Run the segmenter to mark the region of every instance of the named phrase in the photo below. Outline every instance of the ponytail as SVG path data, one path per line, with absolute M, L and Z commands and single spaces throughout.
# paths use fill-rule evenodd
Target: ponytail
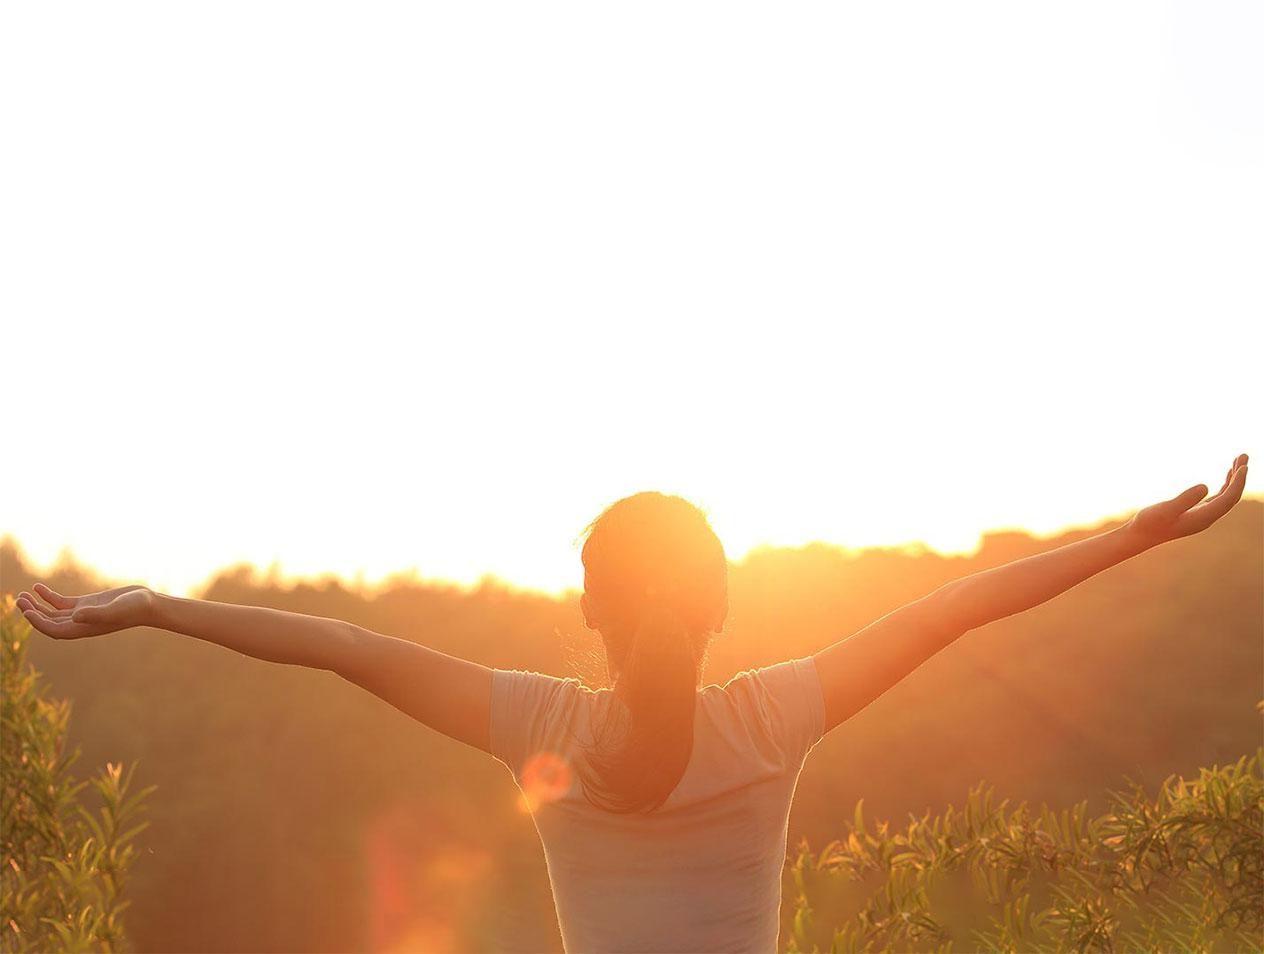
M 574 767 L 588 801 L 599 808 L 618 813 L 651 812 L 663 804 L 682 779 L 692 754 L 697 691 L 710 637 L 721 629 L 727 610 L 727 564 L 722 545 L 699 509 L 682 498 L 646 491 L 615 502 L 589 526 L 582 554 L 585 571 L 585 591 L 581 601 L 587 624 L 600 632 L 616 687 L 600 725 L 593 725 L 593 737 L 581 743 L 587 751 Z
M 700 678 L 701 653 L 676 610 L 660 599 L 646 604 L 620 661 L 618 683 L 624 698 L 612 698 L 609 716 L 579 772 L 586 796 L 592 804 L 614 813 L 649 812 L 660 806 L 677 786 L 692 755 L 697 686 Z

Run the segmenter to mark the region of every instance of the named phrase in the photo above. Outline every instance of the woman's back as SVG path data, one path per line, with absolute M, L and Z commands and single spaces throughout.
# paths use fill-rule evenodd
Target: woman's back
M 823 733 L 823 700 L 813 659 L 804 658 L 738 674 L 724 686 L 710 685 L 698 692 L 692 755 L 683 777 L 662 806 L 650 814 L 608 812 L 589 803 L 573 767 L 616 701 L 610 690 L 590 691 L 576 680 L 498 669 L 492 677 L 491 752 L 511 769 L 529 804 L 544 848 L 564 945 L 568 951 L 770 951 L 776 948 L 789 807 L 804 757 Z

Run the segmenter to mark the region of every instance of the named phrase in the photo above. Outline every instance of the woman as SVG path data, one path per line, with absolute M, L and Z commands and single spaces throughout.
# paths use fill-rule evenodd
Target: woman
M 39 583 L 17 603 L 33 627 L 56 639 L 96 636 L 133 626 L 154 626 L 212 642 L 261 659 L 334 671 L 451 738 L 485 751 L 508 765 L 531 810 L 545 850 L 563 941 L 568 951 L 773 951 L 777 944 L 781 878 L 791 800 L 803 761 L 815 743 L 944 647 L 974 628 L 1036 606 L 1105 569 L 1161 543 L 1201 531 L 1223 516 L 1242 497 L 1248 457 L 1236 458 L 1219 492 L 1208 500 L 1203 484 L 1140 511 L 1123 527 L 950 583 L 813 655 L 739 674 L 724 685 L 699 688 L 709 641 L 722 627 L 727 612 L 726 555 L 702 512 L 680 498 L 645 492 L 616 502 L 591 524 L 583 548 L 585 622 L 602 638 L 613 689 L 592 691 L 576 681 L 516 670 L 496 670 L 340 621 L 276 610 L 170 597 L 137 585 L 68 598 Z

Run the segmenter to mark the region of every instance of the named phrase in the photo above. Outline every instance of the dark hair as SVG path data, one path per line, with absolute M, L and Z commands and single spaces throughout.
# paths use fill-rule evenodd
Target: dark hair
M 722 627 L 727 610 L 727 562 L 722 546 L 702 511 L 682 498 L 647 491 L 619 500 L 605 510 L 588 528 L 581 556 L 585 570 L 585 613 L 592 627 L 600 631 L 615 679 L 616 697 L 610 701 L 609 716 L 576 768 L 588 801 L 613 812 L 652 811 L 663 803 L 682 778 L 692 752 L 696 696 L 711 635 Z

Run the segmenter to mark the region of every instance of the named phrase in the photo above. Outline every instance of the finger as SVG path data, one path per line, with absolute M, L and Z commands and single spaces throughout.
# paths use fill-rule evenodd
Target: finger
M 1229 486 L 1220 494 L 1190 511 L 1186 516 L 1191 521 L 1191 525 L 1196 531 L 1205 529 L 1225 515 L 1238 501 L 1242 495 L 1247 474 L 1247 467 L 1239 467 L 1235 472 Z
M 111 603 L 86 606 L 77 609 L 69 616 L 70 620 L 76 623 L 92 625 L 108 624 L 118 619 L 121 611 L 112 601 Z
M 79 598 L 65 596 L 55 591 L 41 582 L 36 582 L 33 588 L 38 595 L 52 606 L 61 609 L 73 609 Z
M 1247 466 L 1249 458 L 1247 454 L 1240 454 L 1234 461 L 1228 472 L 1224 483 L 1219 493 L 1224 493 L 1231 483 L 1238 470 Z
M 24 617 L 32 627 L 48 636 L 59 639 L 72 638 L 87 635 L 89 631 L 87 627 L 72 622 L 68 620 L 54 620 L 46 616 L 38 610 L 28 606 L 23 611 Z
M 1178 516 L 1196 505 L 1206 497 L 1208 489 L 1203 483 L 1192 487 L 1160 505 L 1167 516 L 1172 517 Z
M 1228 470 L 1221 487 L 1217 494 L 1221 494 L 1229 485 L 1238 466 L 1235 460 L 1235 462 Z
M 1225 512 L 1239 501 L 1244 491 L 1248 470 L 1246 463 L 1237 467 L 1226 490 L 1221 496 L 1223 500 L 1227 501 L 1224 506 Z
M 33 608 L 37 609 L 47 616 L 54 619 L 69 616 L 71 612 L 53 607 L 27 591 L 22 591 L 19 595 L 18 599 L 25 599 Z
M 69 615 L 70 610 L 60 609 L 54 606 L 47 601 L 28 591 L 22 591 L 21 595 L 26 597 L 36 609 L 38 609 L 46 615 L 54 618 L 64 615 Z
M 87 606 L 76 609 L 71 616 L 73 622 L 86 624 L 104 622 L 105 614 L 108 605 Z

